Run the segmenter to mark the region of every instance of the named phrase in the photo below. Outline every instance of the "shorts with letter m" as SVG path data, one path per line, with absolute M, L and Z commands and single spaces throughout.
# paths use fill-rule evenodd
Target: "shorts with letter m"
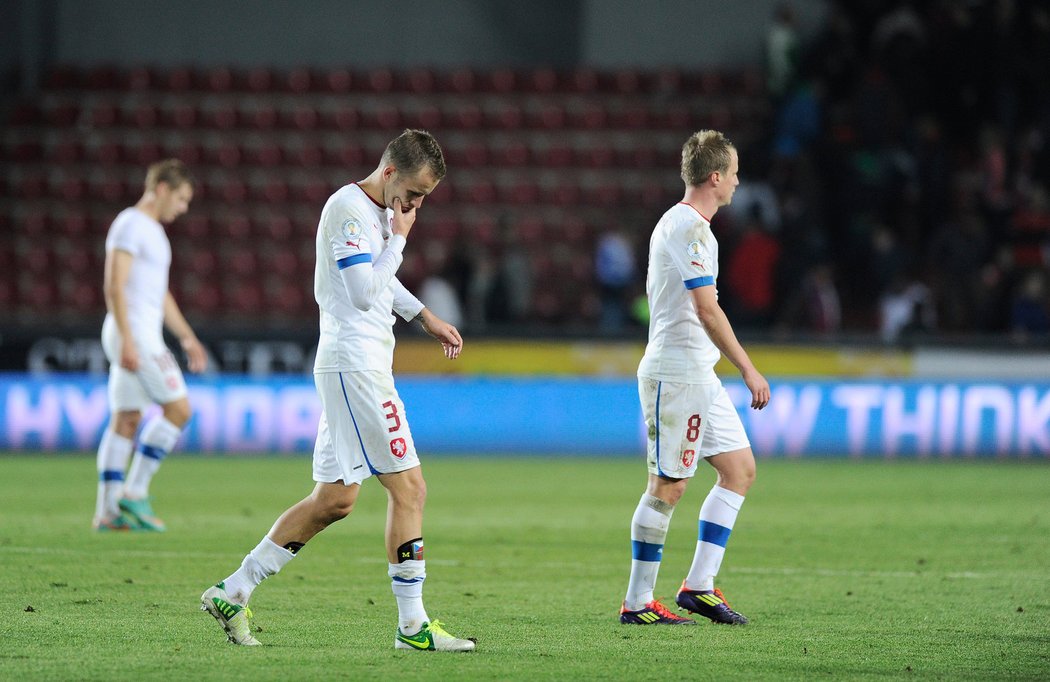
M 673 479 L 691 478 L 695 473 L 698 461 L 711 456 L 750 447 L 742 422 L 726 390 L 719 381 L 696 384 L 670 382 L 639 376 L 639 394 L 647 436 L 647 463 L 650 474 Z
M 373 474 L 395 473 L 419 466 L 419 461 L 402 402 L 395 388 L 391 371 L 364 371 L 315 373 L 315 384 L 320 397 L 322 409 L 313 456 L 313 480 L 328 483 L 342 481 L 344 485 L 360 483 Z

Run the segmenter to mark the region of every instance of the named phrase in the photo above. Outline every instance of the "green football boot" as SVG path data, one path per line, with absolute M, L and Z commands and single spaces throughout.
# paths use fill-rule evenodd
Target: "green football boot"
M 206 590 L 201 596 L 201 609 L 211 614 L 225 631 L 229 642 L 240 645 L 249 646 L 257 646 L 262 644 L 250 632 L 249 620 L 252 616 L 251 611 L 247 607 L 231 602 L 225 590 L 224 581 Z
M 476 644 L 475 640 L 457 638 L 446 631 L 440 621 L 434 620 L 429 623 L 424 623 L 420 631 L 412 635 L 404 635 L 398 627 L 394 643 L 395 649 L 406 649 L 424 651 L 474 651 Z
M 163 521 L 158 518 L 154 513 L 151 506 L 151 497 L 135 500 L 123 498 L 119 501 L 118 505 L 122 512 L 137 522 L 141 530 L 160 532 L 165 531 L 166 527 Z

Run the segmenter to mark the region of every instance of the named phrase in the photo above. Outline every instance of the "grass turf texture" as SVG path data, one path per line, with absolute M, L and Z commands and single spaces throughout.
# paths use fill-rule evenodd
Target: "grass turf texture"
M 743 628 L 706 624 L 693 628 L 620 626 L 616 619 L 629 568 L 629 521 L 646 476 L 640 460 L 431 458 L 424 464 L 430 489 L 425 532 L 428 562 L 427 609 L 457 635 L 478 637 L 474 654 L 423 654 L 392 649 L 396 612 L 387 577 L 382 538 L 386 501 L 378 482 L 367 481 L 352 516 L 316 537 L 282 573 L 263 584 L 251 599 L 261 648 L 233 647 L 197 603 L 200 592 L 232 571 L 284 508 L 310 491 L 310 466 L 306 458 L 201 458 L 182 455 L 168 459 L 154 483 L 155 507 L 170 529 L 165 534 L 96 534 L 89 529 L 94 493 L 94 460 L 83 456 L 0 457 L 0 668 L 5 679 L 558 679 L 1045 679 L 1050 678 L 1050 470 L 1048 463 L 765 461 L 732 536 L 719 582 L 733 605 L 753 620 Z M 668 537 L 658 589 L 670 605 L 694 551 L 698 508 L 714 477 L 704 470 L 680 504 Z

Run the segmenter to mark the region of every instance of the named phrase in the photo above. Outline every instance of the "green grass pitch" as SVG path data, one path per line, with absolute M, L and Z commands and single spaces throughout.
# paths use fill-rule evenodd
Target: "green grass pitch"
M 282 573 L 264 583 L 251 599 L 261 648 L 234 648 L 211 618 L 197 609 L 200 592 L 232 571 L 284 508 L 310 491 L 309 458 L 170 457 L 154 481 L 155 508 L 170 526 L 165 534 L 95 534 L 89 529 L 95 491 L 94 460 L 88 456 L 0 456 L 0 677 L 11 680 L 399 679 L 484 680 L 665 679 L 813 680 L 940 679 L 947 680 L 1050 679 L 1050 462 L 764 461 L 733 533 L 719 581 L 733 605 L 753 620 L 746 628 L 706 624 L 693 628 L 620 626 L 616 618 L 629 570 L 629 520 L 645 481 L 644 464 L 632 459 L 428 458 L 424 464 L 429 486 L 425 533 L 428 559 L 427 609 L 454 633 L 478 638 L 478 650 L 470 655 L 394 651 L 395 605 L 389 589 L 382 540 L 386 498 L 377 481 L 366 482 L 354 514 L 314 539 Z M 704 470 L 675 511 L 657 591 L 671 602 L 694 551 L 698 508 L 714 477 Z

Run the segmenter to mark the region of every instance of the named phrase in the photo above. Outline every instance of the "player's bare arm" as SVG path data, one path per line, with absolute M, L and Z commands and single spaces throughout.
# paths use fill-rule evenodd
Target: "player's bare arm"
M 696 312 L 708 335 L 715 345 L 741 373 L 743 379 L 752 396 L 751 408 L 762 410 L 770 401 L 770 388 L 768 382 L 755 368 L 746 352 L 738 341 L 727 317 L 717 301 L 714 286 L 703 286 L 690 291 Z
M 457 359 L 462 351 L 463 343 L 462 337 L 456 327 L 444 321 L 435 315 L 427 308 L 423 308 L 417 317 L 425 331 L 441 343 L 446 357 L 450 359 Z
M 107 250 L 104 269 L 104 295 L 108 311 L 114 316 L 121 338 L 121 366 L 130 371 L 137 371 L 139 362 L 137 348 L 131 334 L 125 289 L 130 273 L 133 257 L 130 252 L 119 249 Z
M 165 295 L 164 306 L 164 322 L 167 327 L 180 341 L 181 346 L 186 354 L 190 371 L 196 373 L 201 373 L 206 369 L 207 361 L 207 355 L 202 345 L 182 313 L 170 291 Z

